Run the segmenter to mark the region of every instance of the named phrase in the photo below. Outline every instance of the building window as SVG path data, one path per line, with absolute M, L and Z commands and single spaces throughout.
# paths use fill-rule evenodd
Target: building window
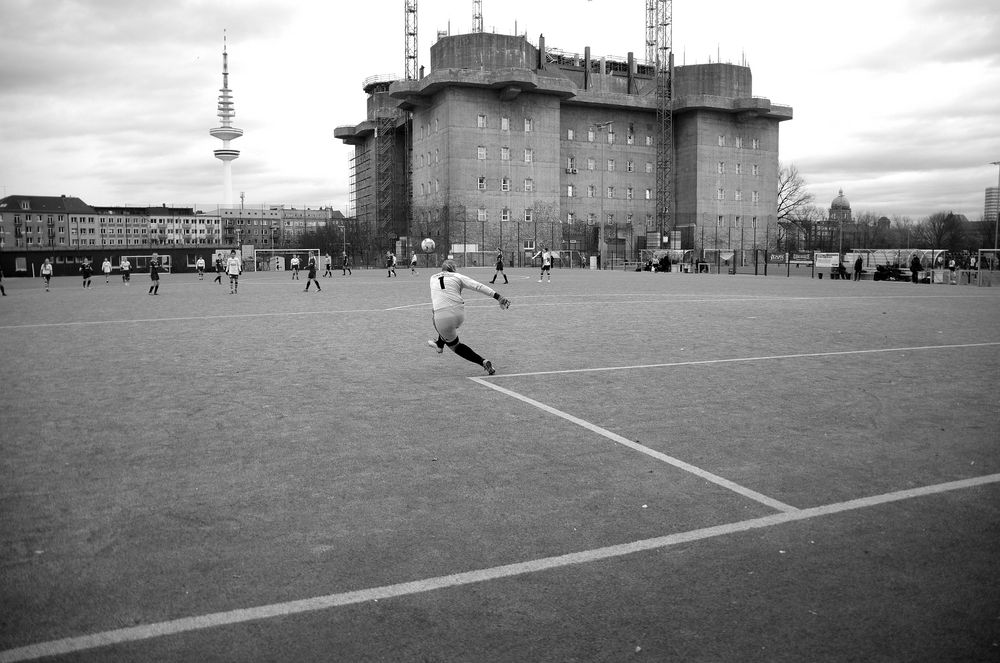
M 481 176 L 482 177 L 479 177 L 477 181 L 479 191 L 480 190 L 485 190 L 486 188 L 486 178 Z
M 592 129 L 588 129 L 588 131 L 587 138 L 588 142 L 594 142 L 595 138 L 595 131 Z
M 607 212 L 605 221 L 609 225 L 615 224 L 615 217 L 614 213 L 608 213 Z
M 533 148 L 524 148 L 524 162 L 529 163 L 533 161 Z
M 743 138 L 742 136 L 739 136 L 735 137 L 735 147 L 738 148 L 742 148 L 743 146 Z
M 509 117 L 501 116 L 501 131 L 509 131 L 509 127 L 510 123 Z
M 626 200 L 633 200 L 634 193 L 633 188 L 630 186 L 626 188 Z
M 646 187 L 645 192 L 645 199 L 647 200 L 651 200 L 652 198 L 652 190 Z
M 758 217 L 754 216 L 751 221 L 751 227 L 754 229 L 758 228 L 757 227 L 757 218 Z
M 510 190 L 510 177 L 503 177 L 501 180 L 501 190 L 506 192 Z
M 721 147 L 725 147 L 726 145 L 726 137 L 723 135 L 719 135 L 718 138 L 718 146 Z
M 649 174 L 653 173 L 653 163 L 651 162 L 646 162 L 645 165 L 645 171 L 648 175 Z
M 737 201 L 741 201 L 742 199 L 742 194 L 741 190 L 738 190 L 734 191 L 734 200 Z
M 738 215 L 734 217 L 734 227 L 737 228 L 741 228 L 742 226 L 742 220 L 741 216 Z
M 487 157 L 487 148 L 484 146 L 478 146 L 477 151 L 477 158 L 480 160 L 485 160 Z
M 477 128 L 487 128 L 487 116 L 484 114 L 479 114 L 477 120 Z
M 510 158 L 510 148 L 505 146 L 500 148 L 500 159 L 503 161 L 508 161 Z
M 567 197 L 573 197 L 574 195 L 574 185 L 570 184 L 568 185 L 567 186 L 567 194 L 566 192 Z
M 524 191 L 529 192 L 533 191 L 533 179 L 529 178 L 525 178 L 524 183 Z
M 533 131 L 533 120 L 530 118 L 525 118 L 524 121 L 524 130 L 525 132 L 529 132 Z
M 613 186 L 608 186 L 607 189 L 607 198 L 611 199 L 615 197 L 615 187 Z
M 753 165 L 752 166 L 752 175 L 755 176 L 759 176 L 759 165 L 755 164 Z
M 719 201 L 725 200 L 725 190 L 722 188 L 718 188 L 717 191 L 717 200 L 721 200 Z
M 735 172 L 738 176 L 742 174 L 742 164 L 738 162 L 735 165 Z
M 593 171 L 596 167 L 596 161 L 593 157 L 588 157 L 587 162 L 587 170 Z
M 626 135 L 626 144 L 629 145 L 633 145 L 634 143 L 634 133 L 630 130 L 629 130 Z
M 566 168 L 571 171 L 576 168 L 576 166 L 575 157 L 568 157 L 567 160 L 567 164 Z
M 615 170 L 615 160 L 613 159 L 608 159 L 607 162 L 607 170 L 610 172 Z
M 587 223 L 592 226 L 595 225 L 596 221 L 596 215 L 593 213 L 588 213 L 587 218 Z
M 525 209 L 524 212 L 524 221 L 527 222 L 531 222 L 533 219 L 532 214 L 532 210 L 530 209 Z
M 484 222 L 488 220 L 487 215 L 487 210 L 484 208 L 479 208 L 477 212 L 477 221 Z
M 574 129 L 570 128 L 568 129 L 567 130 L 567 140 L 574 140 L 575 138 L 575 133 Z
M 509 208 L 504 207 L 506 208 L 502 208 L 501 213 L 501 221 L 509 221 L 510 219 L 510 212 Z
M 572 211 L 567 213 L 567 217 L 566 219 L 567 223 L 574 223 L 575 219 L 575 215 Z
M 724 225 L 724 216 L 720 214 L 717 218 L 717 227 L 723 227 Z
M 615 134 L 612 128 L 607 133 L 607 141 L 610 145 L 615 143 Z
M 760 147 L 760 141 L 758 138 L 754 138 L 753 140 L 752 138 L 752 149 L 756 150 L 761 148 Z
M 760 198 L 759 193 L 758 191 L 753 191 L 752 194 L 752 201 L 755 205 L 756 204 L 760 202 Z
M 718 174 L 725 174 L 725 162 L 721 161 L 717 163 L 717 170 Z
M 596 197 L 596 189 L 595 185 L 588 185 L 587 194 L 587 198 L 592 198 Z
M 626 172 L 634 172 L 634 161 L 630 160 L 626 160 Z
M 645 138 L 645 142 L 646 146 L 652 146 L 653 144 L 653 136 L 649 135 L 648 134 Z
M 435 149 L 434 156 L 434 163 L 439 163 L 439 149 Z

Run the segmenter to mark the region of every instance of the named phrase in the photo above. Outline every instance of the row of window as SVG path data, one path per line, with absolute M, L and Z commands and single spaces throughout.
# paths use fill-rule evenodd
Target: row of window
M 744 136 L 734 136 L 732 142 L 734 147 L 739 148 L 744 148 L 745 144 Z M 751 138 L 749 142 L 750 149 L 756 150 L 760 149 L 760 138 Z M 726 135 L 720 134 L 718 136 L 718 147 L 726 147 L 728 142 Z
M 639 220 L 643 220 L 647 229 L 654 226 L 654 214 L 647 214 L 638 218 L 632 213 L 617 215 L 612 212 L 602 214 L 603 222 L 607 224 L 613 224 L 620 222 L 633 225 Z M 513 219 L 513 211 L 509 208 L 500 208 L 500 222 L 526 222 L 531 223 L 535 221 L 532 209 L 524 209 L 519 218 Z M 572 211 L 566 214 L 565 222 L 570 224 L 584 221 L 589 225 L 596 225 L 600 219 L 596 213 L 589 213 L 579 218 Z M 489 222 L 490 213 L 486 208 L 478 208 L 476 222 Z M 421 222 L 429 224 L 434 216 L 434 212 L 426 211 L 418 215 Z M 557 219 L 556 223 L 563 223 L 563 219 Z
M 727 200 L 727 190 L 724 188 L 717 188 L 717 201 L 723 201 Z M 758 191 L 751 191 L 751 202 L 757 205 L 760 201 L 760 195 Z M 733 196 L 732 200 L 737 201 L 743 201 L 743 192 L 740 190 L 733 191 Z
M 744 227 L 744 217 L 737 215 L 733 218 L 733 228 L 740 228 Z M 717 227 L 727 227 L 725 221 L 726 217 L 720 214 L 717 218 Z M 758 217 L 754 216 L 751 217 L 749 227 L 755 230 L 758 226 Z
M 717 165 L 717 174 L 726 174 L 729 167 L 726 161 L 719 161 Z M 744 174 L 744 168 L 742 162 L 735 162 L 734 169 L 735 174 L 740 175 Z M 759 164 L 751 164 L 750 173 L 753 176 L 759 176 Z
M 32 246 L 44 247 L 67 246 L 96 246 L 99 242 L 95 239 L 73 239 L 68 242 L 62 238 L 57 241 L 51 238 L 45 241 L 40 238 L 36 240 L 28 237 L 24 239 L 15 239 L 13 246 L 17 248 L 26 248 Z M 179 239 L 171 240 L 153 240 L 149 241 L 136 239 L 108 239 L 100 242 L 101 246 L 127 245 L 132 246 L 178 244 L 218 244 L 218 241 L 212 241 L 202 238 L 183 241 Z M 6 242 L 0 238 L 0 247 L 6 246 Z M 264 240 L 265 245 L 268 240 Z
M 568 156 L 566 163 L 566 173 L 578 173 L 576 156 Z M 617 163 L 616 159 L 607 159 L 605 164 L 607 172 L 614 172 L 617 168 Z M 588 157 L 586 161 L 586 170 L 591 171 L 596 170 L 597 161 L 592 157 Z M 635 172 L 635 161 L 628 158 L 625 162 L 625 172 Z M 654 171 L 654 166 L 652 162 L 645 162 L 644 172 L 651 175 Z
M 596 185 L 588 185 L 586 189 L 586 198 L 596 198 L 598 195 L 598 190 Z M 607 186 L 605 192 L 605 197 L 611 199 L 616 199 L 618 188 L 615 186 Z M 624 196 L 626 200 L 635 200 L 635 189 L 631 186 L 624 187 Z M 569 184 L 566 189 L 566 197 L 576 197 L 578 189 L 576 185 Z M 653 200 L 653 190 L 650 188 L 644 188 L 644 200 Z

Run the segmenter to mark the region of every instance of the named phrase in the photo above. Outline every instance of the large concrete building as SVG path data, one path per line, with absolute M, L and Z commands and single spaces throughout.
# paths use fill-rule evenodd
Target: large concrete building
M 522 36 L 476 33 L 440 37 L 431 48 L 431 72 L 414 80 L 367 79 L 368 117 L 358 125 L 337 127 L 335 137 L 355 147 L 351 182 L 353 215 L 376 228 L 388 247 L 406 254 L 424 236 L 437 239 L 440 249 L 486 262 L 499 246 L 514 264 L 522 264 L 536 249 L 549 245 L 575 261 L 598 252 L 609 267 L 617 260 L 634 260 L 642 248 L 658 245 L 656 210 L 657 119 L 655 71 L 632 58 L 592 60 L 588 47 L 582 55 L 547 50 L 542 36 L 537 47 Z M 675 67 L 673 77 L 673 203 L 670 216 L 670 249 L 706 251 L 734 248 L 733 237 L 745 230 L 749 249 L 751 227 L 757 247 L 776 236 L 779 123 L 792 117 L 792 109 L 754 95 L 749 67 L 715 63 Z

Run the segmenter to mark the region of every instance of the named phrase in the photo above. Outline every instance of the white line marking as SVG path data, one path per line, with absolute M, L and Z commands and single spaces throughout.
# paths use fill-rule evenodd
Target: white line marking
M 72 653 L 90 649 L 222 626 L 316 611 L 378 600 L 394 598 L 582 564 L 753 530 L 953 491 L 978 487 L 1000 482 L 1000 473 L 909 489 L 832 504 L 775 514 L 758 518 L 631 542 L 506 565 L 366 589 L 250 608 L 214 613 L 33 644 L 0 652 L 0 663 L 12 663 Z
M 614 442 L 671 465 L 747 498 L 783 512 L 797 511 L 796 507 L 791 506 L 745 487 L 676 458 L 662 453 L 596 425 L 518 393 L 491 383 L 481 378 L 471 378 L 471 380 L 489 388 L 505 394 L 602 436 Z
M 577 373 L 600 372 L 703 365 L 804 358 L 897 352 L 984 347 L 1000 346 L 1000 342 L 982 342 L 976 343 L 902 347 L 878 349 L 855 350 L 779 355 L 702 360 L 697 360 L 667 363 L 587 368 L 515 373 L 498 374 L 491 376 L 490 380 L 501 378 L 535 376 Z M 469 378 L 477 381 L 483 378 Z

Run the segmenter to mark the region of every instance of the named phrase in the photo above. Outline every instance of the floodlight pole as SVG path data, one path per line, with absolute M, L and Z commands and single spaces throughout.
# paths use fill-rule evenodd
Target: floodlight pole
M 601 161 L 599 165 L 601 175 L 600 178 L 600 185 L 601 189 L 598 193 L 600 198 L 600 217 L 598 221 L 599 234 L 598 235 L 598 254 L 607 253 L 604 226 L 605 225 L 604 198 L 606 196 L 604 172 L 607 168 L 605 153 L 604 142 L 606 138 L 602 137 L 601 142 Z M 606 129 L 613 128 L 613 121 L 606 121 L 591 124 L 591 129 L 597 131 L 599 136 Z M 606 264 L 607 255 L 601 256 L 601 267 L 603 268 Z M 605 251 L 601 251 L 602 243 L 605 247 Z
M 990 164 L 998 167 L 997 205 L 997 213 L 995 217 L 994 240 L 994 258 L 995 260 L 998 247 L 998 230 L 1000 230 L 1000 161 L 995 161 Z

